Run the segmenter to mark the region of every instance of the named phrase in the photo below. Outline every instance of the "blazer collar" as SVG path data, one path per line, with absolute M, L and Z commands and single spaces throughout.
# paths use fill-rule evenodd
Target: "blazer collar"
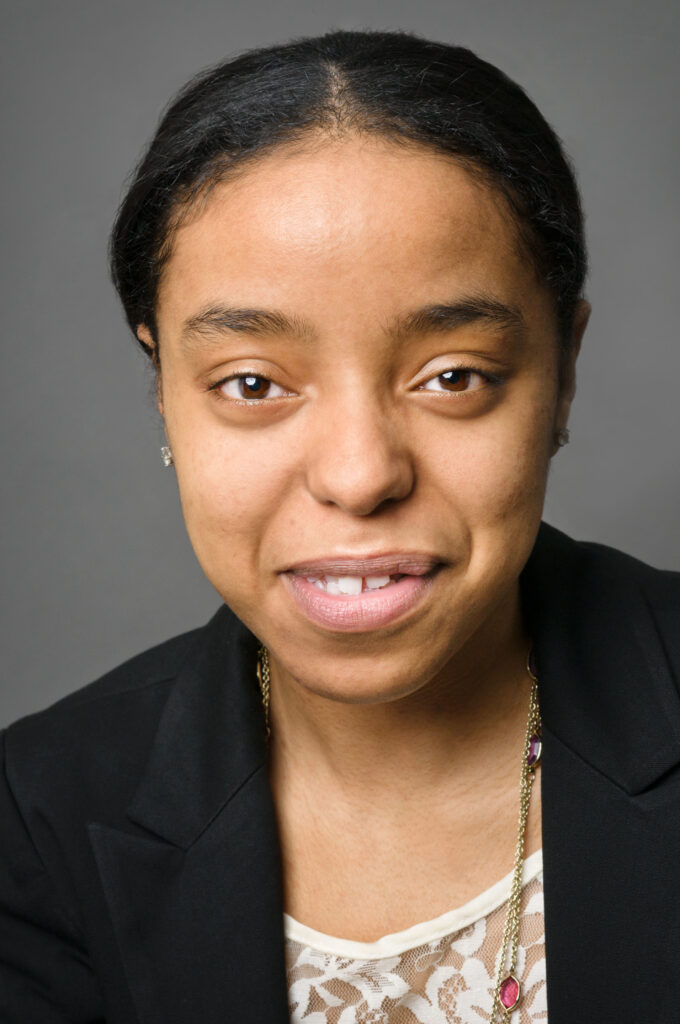
M 678 694 L 650 604 L 640 582 L 655 571 L 620 553 L 599 545 L 578 543 L 543 522 L 531 556 L 521 578 L 523 608 L 536 656 L 542 719 L 545 726 L 579 757 L 631 795 L 639 794 L 680 761 L 680 735 L 678 731 Z
M 177 846 L 188 849 L 246 781 L 266 763 L 267 755 L 262 704 L 255 672 L 258 645 L 255 638 L 224 604 L 199 634 L 168 697 L 146 769 L 127 811 L 133 821 Z

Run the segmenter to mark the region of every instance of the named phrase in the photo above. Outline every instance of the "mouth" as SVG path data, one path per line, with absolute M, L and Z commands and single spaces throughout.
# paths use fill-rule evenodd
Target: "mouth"
M 403 617 L 423 601 L 442 565 L 441 561 L 429 555 L 399 553 L 364 558 L 334 557 L 297 564 L 281 574 L 285 585 L 297 608 L 311 621 L 328 629 L 341 632 L 363 632 L 377 629 Z

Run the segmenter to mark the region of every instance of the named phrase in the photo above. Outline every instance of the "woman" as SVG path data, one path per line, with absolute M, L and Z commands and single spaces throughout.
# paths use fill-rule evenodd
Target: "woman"
M 588 317 L 582 218 L 574 179 L 553 131 L 519 87 L 468 51 L 401 33 L 337 33 L 244 54 L 193 81 L 168 110 L 122 204 L 112 236 L 112 272 L 131 327 L 155 366 L 167 441 L 162 460 L 175 468 L 188 531 L 199 561 L 225 603 L 208 625 L 143 654 L 52 708 L 7 729 L 2 805 L 2 1020 L 12 1024 L 303 1021 L 314 1024 L 516 1021 L 676 1021 L 680 762 L 680 581 L 611 549 L 573 541 L 540 521 L 550 461 L 567 440 L 575 362 Z

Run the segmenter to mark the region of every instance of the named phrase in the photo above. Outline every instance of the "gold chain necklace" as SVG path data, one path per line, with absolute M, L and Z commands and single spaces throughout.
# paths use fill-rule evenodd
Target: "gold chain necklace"
M 489 1024 L 496 1024 L 500 1012 L 503 1024 L 510 1021 L 511 1014 L 518 1006 L 521 996 L 521 984 L 516 974 L 517 962 L 525 838 L 532 786 L 542 750 L 540 713 L 538 699 L 538 684 L 532 652 L 528 653 L 526 668 L 532 682 L 531 688 L 528 719 L 522 756 L 518 835 L 511 886 L 492 1008 Z M 270 737 L 269 708 L 270 704 L 270 674 L 269 653 L 262 645 L 258 650 L 257 675 L 264 708 L 266 736 L 268 742 Z

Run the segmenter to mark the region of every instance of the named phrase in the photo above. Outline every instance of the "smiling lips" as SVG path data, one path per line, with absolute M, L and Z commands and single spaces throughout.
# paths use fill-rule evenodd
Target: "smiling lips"
M 344 632 L 360 632 L 372 630 L 390 623 L 404 614 L 420 602 L 432 585 L 433 576 L 442 563 L 427 554 L 389 554 L 366 558 L 332 557 L 295 565 L 282 574 L 282 578 L 297 607 L 307 618 L 328 629 Z

